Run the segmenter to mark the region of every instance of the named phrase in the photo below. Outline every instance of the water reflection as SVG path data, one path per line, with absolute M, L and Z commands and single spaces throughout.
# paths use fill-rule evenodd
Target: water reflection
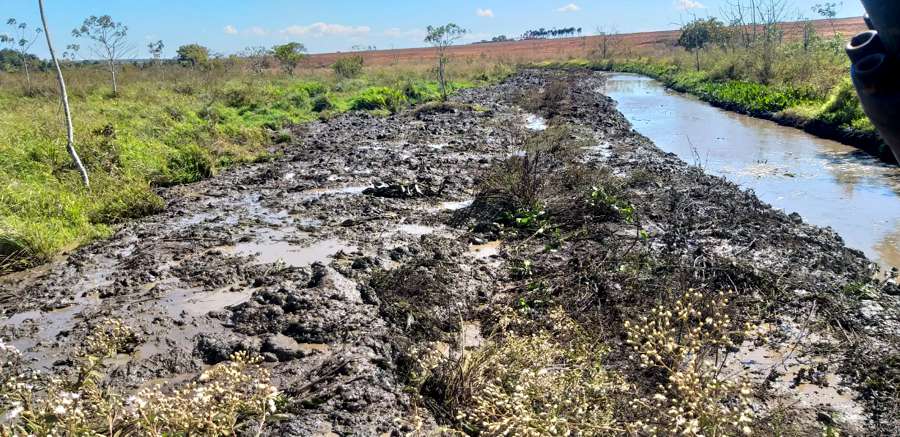
M 639 132 L 653 140 L 663 150 L 675 153 L 687 162 L 704 167 L 708 172 L 726 177 L 745 188 L 753 189 L 762 200 L 787 212 L 798 212 L 810 223 L 834 228 L 850 246 L 861 250 L 884 267 L 900 266 L 900 168 L 883 163 L 856 149 L 836 142 L 817 138 L 799 130 L 781 126 L 775 123 L 720 110 L 691 97 L 669 91 L 653 79 L 629 74 L 614 74 L 609 77 L 604 92 L 617 101 L 619 108 Z

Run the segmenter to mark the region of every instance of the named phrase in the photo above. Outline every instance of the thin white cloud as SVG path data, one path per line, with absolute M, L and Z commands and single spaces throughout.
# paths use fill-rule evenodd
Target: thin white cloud
M 384 36 L 391 38 L 398 39 L 406 39 L 418 41 L 422 41 L 427 35 L 427 31 L 422 29 L 413 29 L 405 30 L 398 28 L 389 28 L 383 32 Z
M 484 32 L 477 33 L 467 33 L 460 39 L 468 42 L 472 42 L 486 40 L 491 38 L 492 34 Z
M 253 36 L 258 37 L 265 36 L 270 33 L 264 28 L 259 26 L 252 26 L 248 28 L 241 30 L 232 25 L 228 25 L 224 27 L 224 32 L 229 35 Z
M 486 9 L 478 8 L 476 11 L 476 15 L 480 17 L 490 18 L 494 18 L 494 13 L 492 9 Z
M 309 36 L 313 37 L 334 36 L 359 36 L 368 34 L 372 29 L 367 26 L 350 26 L 338 24 L 333 24 L 318 22 L 308 25 L 294 25 L 281 30 L 281 34 L 293 36 Z
M 246 34 L 254 36 L 264 36 L 268 34 L 267 30 L 261 27 L 257 26 L 252 26 L 244 31 Z
M 567 5 L 557 9 L 557 12 L 568 13 L 580 11 L 581 9 L 578 5 L 574 3 L 571 3 Z
M 704 5 L 698 1 L 692 0 L 675 0 L 675 8 L 682 11 L 698 9 L 704 9 L 706 5 Z

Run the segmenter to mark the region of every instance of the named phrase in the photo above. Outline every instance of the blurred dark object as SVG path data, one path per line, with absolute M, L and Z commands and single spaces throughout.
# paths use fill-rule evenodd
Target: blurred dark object
M 852 62 L 851 76 L 864 110 L 896 158 L 900 162 L 900 68 L 900 3 L 896 0 L 861 0 L 867 12 L 866 22 L 870 30 L 859 34 L 853 38 L 847 46 L 846 51 Z

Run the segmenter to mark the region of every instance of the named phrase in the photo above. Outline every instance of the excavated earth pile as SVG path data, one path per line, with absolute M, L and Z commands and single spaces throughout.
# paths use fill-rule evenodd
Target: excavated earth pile
M 875 267 L 860 252 L 848 249 L 834 232 L 803 223 L 801 217 L 773 210 L 750 193 L 663 152 L 635 131 L 600 90 L 604 77 L 599 73 L 526 70 L 493 87 L 460 91 L 449 103 L 426 105 L 385 118 L 356 112 L 294 128 L 295 144 L 279 149 L 275 160 L 232 169 L 204 182 L 164 190 L 167 212 L 127 224 L 108 240 L 96 242 L 44 267 L 0 278 L 1 337 L 24 351 L 32 367 L 53 371 L 73 365 L 67 357 L 101 319 L 118 317 L 139 334 L 140 345 L 109 362 L 109 384 L 131 391 L 161 381 L 184 382 L 241 350 L 262 356 L 287 400 L 268 432 L 274 435 L 388 435 L 459 426 L 440 381 L 417 383 L 410 373 L 427 350 L 449 356 L 490 343 L 504 312 L 511 309 L 537 320 L 557 307 L 606 342 L 605 365 L 636 381 L 633 394 L 652 393 L 653 380 L 633 362 L 622 326 L 684 291 L 730 292 L 730 318 L 753 327 L 729 352 L 722 370 L 743 374 L 750 382 L 762 433 L 820 434 L 824 426 L 851 434 L 900 434 L 900 292 L 895 282 L 875 280 Z

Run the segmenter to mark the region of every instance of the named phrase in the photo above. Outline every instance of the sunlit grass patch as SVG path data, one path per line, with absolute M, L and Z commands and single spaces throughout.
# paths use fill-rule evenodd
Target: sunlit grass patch
M 93 180 L 91 190 L 83 189 L 65 148 L 65 131 L 51 75 L 35 74 L 35 91 L 28 96 L 14 86 L 0 89 L 0 184 L 0 273 L 41 263 L 62 251 L 110 234 L 111 225 L 159 211 L 165 206 L 155 193 L 156 187 L 195 182 L 214 175 L 222 168 L 244 162 L 253 162 L 269 154 L 268 147 L 274 142 L 288 144 L 292 138 L 283 134 L 285 127 L 352 110 L 368 110 L 381 113 L 396 112 L 409 105 L 438 99 L 437 86 L 428 68 L 369 68 L 351 78 L 341 78 L 315 70 L 294 77 L 221 70 L 200 71 L 174 66 L 139 69 L 123 65 L 119 98 L 110 97 L 104 72 L 90 65 L 66 68 L 75 128 L 75 145 Z M 454 90 L 498 80 L 512 72 L 508 67 L 467 63 L 454 70 Z

